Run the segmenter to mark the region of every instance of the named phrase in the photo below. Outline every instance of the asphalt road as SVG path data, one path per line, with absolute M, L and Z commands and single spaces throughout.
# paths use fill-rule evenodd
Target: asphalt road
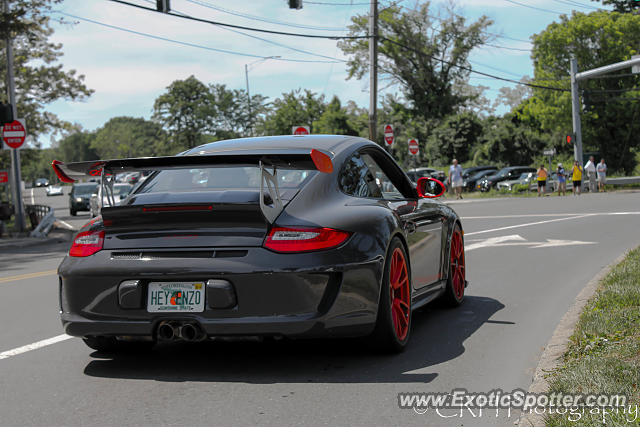
M 57 220 L 62 222 L 66 225 L 75 229 L 79 229 L 83 225 L 90 220 L 90 213 L 81 211 L 75 216 L 71 216 L 69 209 L 69 193 L 71 190 L 71 185 L 62 186 L 64 194 L 63 196 L 46 196 L 45 188 L 43 187 L 25 189 L 23 193 L 23 199 L 25 204 L 36 204 L 52 206 Z
M 465 304 L 453 310 L 430 307 L 415 313 L 410 347 L 402 354 L 394 356 L 371 355 L 357 340 L 259 343 L 245 342 L 166 346 L 147 354 L 108 358 L 90 350 L 78 339 L 65 339 L 58 318 L 57 281 L 54 270 L 67 248 L 60 244 L 0 253 L 0 320 L 4 326 L 0 332 L 0 411 L 2 425 L 289 425 L 293 424 L 378 425 L 497 425 L 512 426 L 518 414 L 470 413 L 443 413 L 446 419 L 431 411 L 422 415 L 398 408 L 398 392 L 447 392 L 459 387 L 474 391 L 527 389 L 542 351 L 555 327 L 584 285 L 602 268 L 640 243 L 640 193 L 610 193 L 558 198 L 463 201 L 452 205 L 463 218 L 469 285 Z M 55 337 L 59 342 L 33 349 L 21 347 Z

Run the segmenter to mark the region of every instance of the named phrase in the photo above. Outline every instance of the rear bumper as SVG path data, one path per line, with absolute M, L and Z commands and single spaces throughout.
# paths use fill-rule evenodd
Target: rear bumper
M 65 258 L 59 269 L 61 318 L 65 333 L 74 336 L 106 335 L 155 336 L 158 324 L 166 320 L 196 321 L 208 336 L 280 335 L 293 337 L 336 336 L 357 336 L 369 334 L 375 325 L 380 282 L 383 268 L 383 257 L 357 260 L 351 263 L 344 263 L 346 248 L 319 253 L 289 255 L 277 254 L 261 248 L 245 248 L 247 254 L 239 258 L 126 260 L 112 258 L 110 250 L 104 250 L 86 258 Z M 148 283 L 156 281 L 206 281 L 211 279 L 221 279 L 232 283 L 237 298 L 236 305 L 227 309 L 212 308 L 206 298 L 204 313 L 149 313 L 146 309 Z M 140 305 L 136 308 L 123 308 L 119 299 L 118 285 L 125 280 L 138 280 L 141 288 Z

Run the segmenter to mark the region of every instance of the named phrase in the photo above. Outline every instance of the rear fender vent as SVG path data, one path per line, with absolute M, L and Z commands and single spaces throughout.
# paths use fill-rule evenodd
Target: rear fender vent
M 243 257 L 247 255 L 247 250 L 226 250 L 214 251 L 133 251 L 111 252 L 111 259 L 118 260 L 146 260 L 169 259 L 191 259 L 226 258 Z

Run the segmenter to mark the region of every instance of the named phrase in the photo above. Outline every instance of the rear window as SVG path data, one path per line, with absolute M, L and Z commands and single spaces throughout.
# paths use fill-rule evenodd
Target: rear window
M 97 192 L 98 184 L 82 184 L 78 185 L 73 186 L 73 194 L 78 195 L 90 195 Z
M 224 167 L 189 169 L 181 169 L 163 170 L 149 177 L 137 193 L 187 192 L 201 191 L 240 190 L 260 190 L 260 170 L 258 166 L 242 167 L 234 166 L 232 167 Z M 297 170 L 283 170 L 277 170 L 278 183 L 280 190 L 300 189 L 310 177 L 314 175 L 317 171 Z

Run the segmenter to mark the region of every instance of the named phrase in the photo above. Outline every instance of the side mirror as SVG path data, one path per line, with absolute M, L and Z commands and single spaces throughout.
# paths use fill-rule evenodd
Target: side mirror
M 442 196 L 446 188 L 444 184 L 440 181 L 434 178 L 428 177 L 423 177 L 418 179 L 416 188 L 419 198 L 436 198 Z

